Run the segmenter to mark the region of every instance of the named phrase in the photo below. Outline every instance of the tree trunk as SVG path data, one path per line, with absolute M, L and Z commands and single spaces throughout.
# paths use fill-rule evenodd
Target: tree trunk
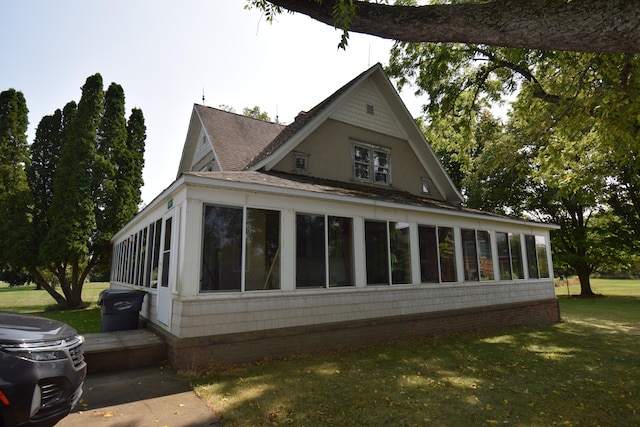
M 347 30 L 407 42 L 454 42 L 545 50 L 568 50 L 573 51 L 635 53 L 640 51 L 640 9 L 638 0 L 505 0 L 495 1 L 415 6 L 400 6 L 354 0 L 355 14 L 347 25 Z M 333 10 L 344 12 L 350 0 L 268 0 L 271 4 L 282 7 L 290 11 L 302 13 L 325 24 L 340 27 Z
M 590 284 L 590 278 L 591 270 L 588 265 L 585 264 L 575 265 L 576 270 L 580 283 L 581 290 L 580 297 L 586 297 L 593 296 L 596 294 L 592 290 Z
M 46 290 L 59 306 L 64 306 L 67 302 L 63 295 L 60 295 L 44 278 L 37 270 L 33 269 L 29 271 L 36 282 L 37 286 L 41 289 Z

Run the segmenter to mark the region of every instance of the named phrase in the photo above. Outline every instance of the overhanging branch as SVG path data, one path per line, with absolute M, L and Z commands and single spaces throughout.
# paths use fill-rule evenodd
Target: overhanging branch
M 398 6 L 360 1 L 352 1 L 356 11 L 348 30 L 406 42 L 453 42 L 545 50 L 567 50 L 571 51 L 635 53 L 640 52 L 640 0 L 499 0 L 480 3 L 473 3 L 415 6 Z M 268 2 L 293 12 L 299 12 L 328 25 L 337 26 L 333 10 L 346 0 L 273 0 Z

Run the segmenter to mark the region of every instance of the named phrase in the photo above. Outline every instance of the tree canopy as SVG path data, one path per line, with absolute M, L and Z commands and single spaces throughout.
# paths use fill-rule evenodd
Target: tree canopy
M 640 108 L 636 101 L 640 88 L 640 58 L 636 55 L 536 51 L 475 45 L 397 42 L 392 49 L 388 73 L 400 86 L 411 85 L 418 95 L 426 96 L 424 131 L 456 183 L 462 188 L 469 206 L 556 223 L 563 227 L 552 234 L 555 263 L 577 272 L 581 280 L 582 295 L 592 294 L 588 276 L 607 264 L 620 263 L 620 256 L 638 242 L 640 215 L 638 178 L 640 174 L 639 148 Z M 505 126 L 490 113 L 490 106 L 513 98 L 512 108 Z
M 12 95 L 10 104 L 3 101 L 5 93 L 17 93 L 13 91 L 2 92 L 0 105 L 15 105 L 12 110 L 19 113 L 7 118 L 0 113 L 0 125 L 5 122 L 11 124 L 5 133 L 8 137 L 0 140 L 4 151 L 20 154 L 0 158 L 0 171 L 12 170 L 12 185 L 0 194 L 13 200 L 13 209 L 16 213 L 11 221 L 2 224 L 13 227 L 11 234 L 3 233 L 3 251 L 0 255 L 0 268 L 14 272 L 25 271 L 61 305 L 76 307 L 82 304 L 82 286 L 93 267 L 110 262 L 110 237 L 136 214 L 140 199 L 145 133 L 144 117 L 139 109 L 133 109 L 128 123 L 125 116 L 124 90 L 113 82 L 105 93 L 100 73 L 87 78 L 79 103 L 69 102 L 64 108 L 42 118 L 37 128 L 34 141 L 29 151 L 26 142 L 26 104 L 22 98 Z M 0 196 L 0 208 L 7 207 Z
M 268 20 L 285 10 L 304 14 L 316 20 L 343 30 L 341 46 L 346 46 L 349 31 L 368 34 L 404 42 L 453 42 L 544 50 L 567 50 L 571 51 L 632 53 L 640 52 L 640 0 L 522 0 L 462 1 L 435 1 L 431 4 L 418 6 L 416 1 L 406 0 L 396 1 L 393 6 L 384 1 L 331 0 L 248 0 L 248 7 L 256 7 L 264 12 Z

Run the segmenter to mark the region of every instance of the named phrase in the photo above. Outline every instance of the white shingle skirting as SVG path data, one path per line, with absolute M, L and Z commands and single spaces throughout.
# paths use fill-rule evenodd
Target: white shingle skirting
M 549 299 L 442 311 L 438 312 L 385 317 L 273 329 L 180 339 L 153 325 L 148 325 L 167 340 L 168 359 L 175 369 L 192 369 L 200 367 L 252 362 L 265 359 L 274 359 L 300 353 L 316 353 L 349 349 L 401 340 L 472 330 L 495 329 L 519 326 L 537 326 L 554 324 L 560 320 L 558 299 Z
M 202 295 L 192 299 L 174 300 L 172 312 L 172 330 L 177 338 L 189 338 L 221 335 L 296 327 L 425 314 L 451 310 L 475 308 L 555 298 L 554 285 L 548 280 L 515 282 L 490 282 L 412 286 L 387 286 L 345 289 L 325 289 L 277 293 L 270 292 L 258 293 L 235 293 Z

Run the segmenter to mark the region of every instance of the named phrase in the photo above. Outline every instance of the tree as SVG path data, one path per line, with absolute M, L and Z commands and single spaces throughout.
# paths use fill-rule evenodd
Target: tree
M 271 121 L 271 119 L 267 112 L 262 111 L 259 106 L 254 106 L 253 108 L 245 107 L 243 110 L 243 115 L 249 117 L 260 120 L 265 121 Z
M 629 53 L 640 52 L 640 2 L 636 0 L 530 0 L 525 2 L 518 0 L 497 0 L 482 2 L 470 1 L 452 1 L 448 4 L 434 4 L 415 6 L 416 1 L 399 1 L 392 5 L 376 2 L 349 0 L 248 0 L 247 7 L 256 7 L 264 12 L 269 21 L 284 10 L 302 13 L 316 20 L 343 30 L 341 46 L 347 46 L 348 30 L 406 42 L 452 42 L 546 50 L 564 50 L 590 52 L 608 52 Z
M 60 306 L 76 307 L 82 305 L 82 287 L 90 272 L 95 266 L 107 264 L 111 253 L 109 241 L 112 235 L 137 213 L 141 187 L 145 135 L 144 120 L 141 110 L 133 109 L 128 124 L 124 115 L 124 92 L 118 84 L 111 84 L 105 94 L 101 76 L 97 74 L 88 78 L 82 89 L 82 97 L 77 105 L 73 102 L 68 103 L 62 111 L 58 110 L 52 115 L 43 117 L 36 131 L 28 175 L 29 186 L 32 190 L 30 252 L 37 255 L 28 258 L 27 268 L 38 284 L 48 292 Z
M 17 279 L 16 284 L 24 278 L 23 271 L 23 260 L 30 256 L 28 243 L 30 239 L 29 210 L 31 195 L 27 181 L 26 168 L 29 164 L 28 149 L 26 133 L 28 124 L 28 111 L 23 93 L 12 89 L 0 93 L 0 233 L 4 243 L 0 247 L 0 270 L 5 276 Z
M 37 272 L 39 265 L 39 248 L 47 235 L 53 219 L 53 213 L 49 208 L 53 200 L 55 175 L 58 168 L 62 148 L 65 138 L 65 129 L 69 129 L 69 124 L 75 116 L 78 105 L 74 102 L 69 102 L 62 111 L 58 109 L 52 115 L 43 117 L 36 130 L 34 141 L 30 147 L 30 155 L 31 161 L 27 170 L 27 178 L 32 195 L 31 218 L 31 235 L 29 240 L 30 256 L 23 258 L 27 270 L 32 273 Z M 49 281 L 49 279 L 33 277 L 40 290 L 44 282 Z M 63 299 L 56 299 L 58 303 L 63 303 Z
M 413 83 L 418 94 L 427 95 L 427 132 L 436 150 L 445 153 L 445 166 L 449 166 L 446 159 L 454 159 L 458 168 L 453 171 L 462 175 L 459 180 L 470 206 L 505 213 L 536 215 L 538 219 L 562 224 L 563 229 L 553 233 L 554 255 L 559 262 L 570 265 L 580 276 L 583 296 L 592 294 L 588 276 L 607 260 L 594 248 L 593 216 L 606 217 L 609 223 L 615 222 L 610 216 L 617 213 L 612 200 L 627 212 L 626 226 L 618 229 L 618 246 L 623 241 L 632 242 L 632 238 L 619 236 L 621 233 L 638 232 L 636 202 L 639 198 L 636 185 L 640 165 L 638 161 L 640 114 L 636 101 L 640 68 L 637 55 L 601 54 L 585 54 L 566 52 L 545 52 L 471 45 L 415 43 L 395 43 L 388 71 L 402 85 Z M 516 93 L 517 97 L 504 135 L 485 117 L 488 106 Z M 625 191 L 619 191 L 615 186 L 623 186 Z

